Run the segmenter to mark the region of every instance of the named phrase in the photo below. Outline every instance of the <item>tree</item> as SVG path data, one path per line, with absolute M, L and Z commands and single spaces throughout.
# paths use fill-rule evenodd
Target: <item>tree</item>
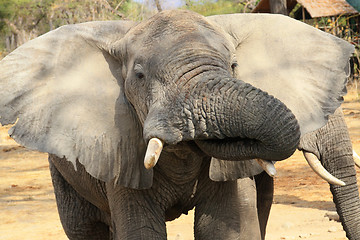
M 244 12 L 250 12 L 256 5 L 257 0 L 201 0 L 185 0 L 185 4 L 184 8 L 197 12 L 205 16 L 220 14 L 226 14 Z
M 40 0 L 0 0 L 0 58 L 4 55 L 27 41 L 36 37 L 50 30 L 52 30 L 62 25 L 97 20 L 106 20 L 123 19 L 142 20 L 146 14 L 150 11 L 141 4 L 130 0 Z
M 155 0 L 155 4 L 159 12 L 163 11 L 162 10 L 162 8 L 160 4 L 159 0 Z

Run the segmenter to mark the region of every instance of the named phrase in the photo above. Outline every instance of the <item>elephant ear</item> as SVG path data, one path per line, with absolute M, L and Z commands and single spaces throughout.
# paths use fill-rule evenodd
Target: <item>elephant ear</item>
M 146 170 L 143 164 L 143 159 L 146 148 L 142 135 L 142 130 L 134 110 L 125 97 L 122 77 L 121 60 L 111 56 L 113 43 L 121 39 L 134 24 L 129 21 L 110 21 L 108 22 L 93 22 L 64 26 L 28 42 L 11 53 L 0 62 L 0 123 L 5 124 L 17 123 L 9 130 L 9 135 L 22 145 L 32 149 L 57 155 L 59 157 L 64 157 L 76 167 L 76 161 L 80 162 L 89 174 L 96 178 L 107 182 L 116 179 L 120 185 L 133 188 L 149 188 L 152 184 L 152 171 Z
M 272 14 L 232 14 L 207 17 L 209 21 L 213 23 L 221 31 L 225 32 L 225 36 L 234 44 L 236 54 L 237 66 L 235 71 L 236 77 L 265 91 L 282 101 L 295 115 L 299 123 L 302 136 L 325 125 L 329 116 L 340 106 L 346 93 L 346 71 L 348 71 L 348 60 L 354 49 L 352 45 L 336 37 L 316 29 L 308 25 L 285 16 Z
M 232 181 L 240 178 L 244 178 L 254 176 L 260 174 L 263 170 L 257 162 L 256 160 L 238 161 L 229 161 L 213 158 L 212 157 L 209 172 L 209 176 L 211 180 L 216 181 Z

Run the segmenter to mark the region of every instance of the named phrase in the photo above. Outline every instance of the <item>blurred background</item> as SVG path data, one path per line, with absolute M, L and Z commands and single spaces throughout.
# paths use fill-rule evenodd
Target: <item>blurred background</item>
M 16 48 L 27 41 L 56 28 L 62 25 L 97 20 L 120 20 L 124 19 L 138 21 L 148 18 L 159 11 L 177 8 L 192 10 L 206 16 L 218 14 L 239 13 L 280 13 L 298 19 L 324 31 L 331 33 L 348 41 L 355 45 L 357 50 L 351 60 L 352 72 L 349 83 L 357 86 L 359 82 L 359 75 L 360 19 L 360 0 L 319 0 L 315 1 L 309 0 L 0 0 L 0 59 Z

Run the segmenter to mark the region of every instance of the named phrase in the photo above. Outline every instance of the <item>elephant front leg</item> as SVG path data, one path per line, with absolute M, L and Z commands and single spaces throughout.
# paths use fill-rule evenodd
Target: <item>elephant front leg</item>
M 257 184 L 255 184 L 255 180 L 252 178 L 237 179 L 238 197 L 240 205 L 239 207 L 240 211 L 240 240 L 257 239 L 255 240 L 261 239 L 265 239 L 260 237 L 262 233 L 260 217 L 261 213 L 258 212 L 259 203 L 258 202 L 259 199 L 257 193 Z
M 108 217 L 106 213 L 102 211 L 81 196 L 64 178 L 55 166 L 53 161 L 57 161 L 55 155 L 49 155 L 49 161 L 50 171 L 54 188 L 54 192 L 56 197 L 56 201 L 61 222 L 64 230 L 67 236 L 70 240 L 106 240 L 110 239 L 111 233 L 107 221 Z
M 195 239 L 201 240 L 206 239 L 224 239 L 238 240 L 242 239 L 253 240 L 259 240 L 260 238 L 259 226 L 257 220 L 256 207 L 253 206 L 254 212 L 254 219 L 256 223 L 257 234 L 244 236 L 244 239 L 241 235 L 241 226 L 240 222 L 241 218 L 241 214 L 245 214 L 243 210 L 239 211 L 244 203 L 246 197 L 250 197 L 251 194 L 254 199 L 256 197 L 255 188 L 253 189 L 254 191 L 243 199 L 242 204 L 239 198 L 238 190 L 236 181 L 222 182 L 212 182 L 209 178 L 207 183 L 199 184 L 198 194 L 202 194 L 195 208 L 195 225 L 194 229 L 195 235 Z M 249 181 L 245 185 L 251 187 Z M 248 201 L 255 203 L 255 199 Z
M 109 183 L 107 187 L 108 194 L 108 198 L 111 214 L 113 233 L 114 231 L 114 239 L 141 240 L 157 240 L 166 239 L 165 213 L 161 208 L 159 204 L 155 204 L 154 197 L 150 190 L 137 190 L 116 186 L 112 183 Z

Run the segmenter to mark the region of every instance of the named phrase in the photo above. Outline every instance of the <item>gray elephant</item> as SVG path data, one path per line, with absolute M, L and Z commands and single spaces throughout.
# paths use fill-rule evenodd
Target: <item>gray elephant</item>
M 188 11 L 175 10 L 162 12 L 139 24 L 127 21 L 93 22 L 61 27 L 23 45 L 0 62 L 0 120 L 2 124 L 16 123 L 9 133 L 17 142 L 27 147 L 49 153 L 49 161 L 59 214 L 64 229 L 69 239 L 166 239 L 165 221 L 174 219 L 195 207 L 195 239 L 240 239 L 243 226 L 241 206 L 242 196 L 238 191 L 237 178 L 254 176 L 263 170 L 254 159 L 263 159 L 259 163 L 266 164 L 289 157 L 299 145 L 301 137 L 325 125 L 328 117 L 340 106 L 346 82 L 346 66 L 354 47 L 344 41 L 284 16 L 239 14 L 214 16 L 207 18 Z
M 356 174 L 354 166 L 352 146 L 343 114 L 340 107 L 334 114 L 329 116 L 329 120 L 325 126 L 302 137 L 298 148 L 303 151 L 306 158 L 310 158 L 319 159 L 329 173 L 347 184 L 344 187 L 337 184 L 330 184 L 330 189 L 333 195 L 333 199 L 347 238 L 352 240 L 360 239 L 360 202 Z M 261 239 L 265 239 L 266 227 L 273 199 L 274 187 L 273 178 L 264 172 L 255 176 L 253 180 L 247 179 L 238 179 L 239 193 L 246 196 L 246 201 L 242 199 L 243 211 L 243 218 L 248 219 L 248 223 L 243 230 L 245 236 L 261 236 Z

